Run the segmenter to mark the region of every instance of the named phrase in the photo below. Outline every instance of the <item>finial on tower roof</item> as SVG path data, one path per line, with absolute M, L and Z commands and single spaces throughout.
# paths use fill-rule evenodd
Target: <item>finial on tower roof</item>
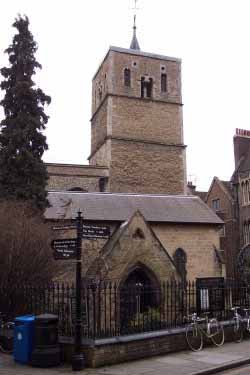
M 135 9 L 134 20 L 133 33 L 133 37 L 131 42 L 130 49 L 140 50 L 140 47 L 137 39 L 136 32 L 136 10 L 138 10 L 137 5 L 136 7 L 137 3 L 138 0 L 134 0 L 135 2 L 135 6 L 134 11 Z

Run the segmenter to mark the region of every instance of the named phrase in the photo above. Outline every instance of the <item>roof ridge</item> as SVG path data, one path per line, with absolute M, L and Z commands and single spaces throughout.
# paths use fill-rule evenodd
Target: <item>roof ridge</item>
M 122 193 L 102 192 L 92 192 L 72 191 L 66 191 L 54 190 L 52 191 L 48 191 L 48 194 L 51 194 L 55 193 L 70 195 L 75 194 L 80 195 L 78 194 L 89 195 L 104 195 L 109 196 L 107 195 L 114 196 L 133 196 L 159 198 L 159 197 L 166 198 L 166 197 L 171 198 L 179 198 L 192 199 L 196 199 L 200 198 L 194 195 L 182 195 L 162 194 L 148 194 L 128 193 Z

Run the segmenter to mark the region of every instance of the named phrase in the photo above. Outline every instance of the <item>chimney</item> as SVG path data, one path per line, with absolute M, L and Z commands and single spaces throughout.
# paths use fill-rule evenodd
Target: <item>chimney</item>
M 188 181 L 188 183 L 187 183 L 190 194 L 191 195 L 195 195 L 196 187 L 197 186 L 193 185 L 192 181 Z
M 235 163 L 235 167 L 236 169 L 238 165 L 241 158 L 246 155 L 250 147 L 250 132 L 249 130 L 239 129 L 237 127 L 236 132 L 236 133 L 233 139 L 234 143 L 234 153 Z

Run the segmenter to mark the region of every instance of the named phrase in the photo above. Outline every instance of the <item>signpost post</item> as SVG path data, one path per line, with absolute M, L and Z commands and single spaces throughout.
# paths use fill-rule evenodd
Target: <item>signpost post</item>
M 110 237 L 110 228 L 106 226 L 83 225 L 83 219 L 81 211 L 79 209 L 77 216 L 75 225 L 56 226 L 52 228 L 54 231 L 60 231 L 76 229 L 77 234 L 76 238 L 62 239 L 64 238 L 52 240 L 51 246 L 54 251 L 54 259 L 59 260 L 76 259 L 76 264 L 75 287 L 76 292 L 75 297 L 75 326 L 74 349 L 72 357 L 72 370 L 77 372 L 85 368 L 85 359 L 81 350 L 82 330 L 82 302 L 81 304 L 82 292 L 81 278 L 82 272 L 81 256 L 82 244 L 82 238 L 89 239 L 96 239 L 100 238 L 104 239 Z
M 74 352 L 72 358 L 72 371 L 78 371 L 82 370 L 85 366 L 85 359 L 81 350 L 82 328 L 82 314 L 81 310 L 82 306 L 81 301 L 81 275 L 82 271 L 81 262 L 81 251 L 82 241 L 83 223 L 83 219 L 81 211 L 79 209 L 76 221 L 77 236 L 76 243 L 76 251 L 77 249 L 76 258 L 76 280 L 75 284 L 76 292 L 76 310 L 75 329 Z

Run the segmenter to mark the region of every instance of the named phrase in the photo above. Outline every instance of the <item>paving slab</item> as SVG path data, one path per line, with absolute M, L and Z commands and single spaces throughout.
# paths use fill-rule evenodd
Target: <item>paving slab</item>
M 199 352 L 184 351 L 177 353 L 170 353 L 165 355 L 139 360 L 129 362 L 111 366 L 107 366 L 96 369 L 85 369 L 78 373 L 84 375 L 174 375 L 205 375 L 214 374 L 221 370 L 229 369 L 243 364 L 250 363 L 250 340 L 245 340 L 241 343 L 227 343 L 223 346 L 218 348 L 212 346 L 206 348 Z M 47 369 L 43 369 L 35 368 L 17 363 L 13 360 L 12 356 L 0 353 L 0 375 L 56 375 L 61 374 L 63 375 L 72 374 L 71 365 L 65 365 Z

